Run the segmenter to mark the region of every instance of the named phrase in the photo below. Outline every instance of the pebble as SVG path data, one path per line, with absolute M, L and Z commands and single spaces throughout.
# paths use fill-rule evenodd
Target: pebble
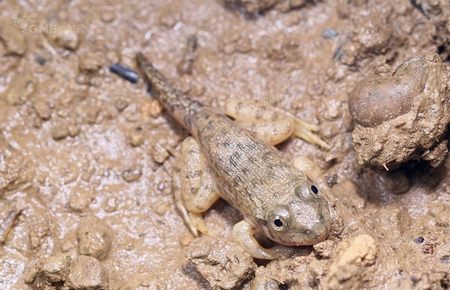
M 365 270 L 365 268 L 374 264 L 377 258 L 378 249 L 375 240 L 369 235 L 365 234 L 361 234 L 343 241 L 338 245 L 337 254 L 330 266 L 327 274 L 323 280 L 323 285 L 324 289 L 360 289 L 362 285 L 361 275 Z
M 186 256 L 189 261 L 203 278 L 207 281 L 213 289 L 238 289 L 241 284 L 252 276 L 257 266 L 250 255 L 242 248 L 237 244 L 230 241 L 208 236 L 204 236 L 193 241 L 186 250 Z
M 420 244 L 424 242 L 424 238 L 421 236 L 417 237 L 413 240 L 413 241 L 418 244 Z
M 92 193 L 88 190 L 81 188 L 77 188 L 76 190 L 71 193 L 68 206 L 72 211 L 77 212 L 81 212 L 87 208 L 90 205 L 91 201 Z
M 58 254 L 51 256 L 43 261 L 40 271 L 38 272 L 38 276 L 42 276 L 45 280 L 51 283 L 55 283 L 62 282 L 66 281 L 67 277 L 69 274 L 69 268 L 71 261 L 70 256 L 63 254 Z
M 118 204 L 117 203 L 117 199 L 114 197 L 109 197 L 104 203 L 104 209 L 105 211 L 110 213 L 116 211 L 117 209 Z
M 339 35 L 339 33 L 335 30 L 331 28 L 325 28 L 322 32 L 322 37 L 326 39 L 332 39 Z
M 152 99 L 149 100 L 144 102 L 140 108 L 141 114 L 145 120 L 147 120 L 151 118 L 158 118 L 161 114 L 163 108 L 162 107 L 158 100 Z
M 47 102 L 43 100 L 35 100 L 33 103 L 33 108 L 40 119 L 44 120 L 45 121 L 49 120 L 51 118 L 52 110 Z
M 103 53 L 99 52 L 88 52 L 80 57 L 79 62 L 79 71 L 83 73 L 90 74 L 95 73 L 101 69 L 104 63 L 104 57 Z
M 136 147 L 137 147 L 143 144 L 145 139 L 144 137 L 145 137 L 143 128 L 139 126 L 139 127 L 136 128 L 130 131 L 129 136 L 129 142 L 131 146 Z
M 86 218 L 80 222 L 80 225 L 77 232 L 77 236 L 79 252 L 82 255 L 90 256 L 94 257 L 99 260 L 102 260 L 106 258 L 111 248 L 113 238 L 112 235 L 112 231 L 102 220 L 95 218 Z
M 18 72 L 12 79 L 4 93 L 5 99 L 8 104 L 16 106 L 17 105 L 21 105 L 25 103 L 34 93 L 36 89 L 36 85 L 34 77 L 29 73 Z
M 158 143 L 154 145 L 151 150 L 151 155 L 154 162 L 159 164 L 163 164 L 168 157 L 169 157 L 169 153 L 167 149 L 162 146 L 162 145 Z
M 0 41 L 3 42 L 7 55 L 13 55 L 22 56 L 26 54 L 27 48 L 27 43 L 26 38 L 22 31 L 16 27 L 10 22 L 4 20 L 0 25 Z
M 142 175 L 142 169 L 140 168 L 131 168 L 122 172 L 122 176 L 125 181 L 129 182 L 133 182 L 138 180 Z
M 67 279 L 66 285 L 70 287 L 70 289 L 82 290 L 83 289 L 108 289 L 108 278 L 107 273 L 102 265 L 100 261 L 92 257 L 80 255 L 72 263 L 70 269 L 70 273 Z
M 64 23 L 56 24 L 57 29 L 53 30 L 47 34 L 49 38 L 56 46 L 67 49 L 73 51 L 77 50 L 80 44 L 80 37 L 76 31 L 75 26 L 76 25 L 72 25 Z
M 119 64 L 115 63 L 117 64 L 112 64 L 110 67 L 110 71 L 115 74 L 116 74 L 123 79 L 128 81 L 132 83 L 137 83 L 139 79 L 139 77 L 137 73 L 133 70 L 120 64 Z
M 55 124 L 51 129 L 51 134 L 52 138 L 56 141 L 64 139 L 69 135 L 69 131 L 67 126 L 63 124 Z

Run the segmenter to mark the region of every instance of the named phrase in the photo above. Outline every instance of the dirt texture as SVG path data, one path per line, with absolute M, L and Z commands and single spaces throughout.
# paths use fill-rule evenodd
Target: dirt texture
M 450 9 L 448 0 L 264 1 L 155 0 L 151 1 L 16 1 L 0 0 L 0 289 L 202 289 L 210 287 L 244 289 L 448 289 L 450 284 L 450 161 L 446 156 L 448 136 L 445 130 L 445 105 L 436 101 L 450 85 L 435 77 L 450 69 Z M 320 134 L 331 146 L 328 152 L 295 138 L 277 147 L 291 160 L 302 154 L 321 168 L 313 173 L 320 178 L 336 220 L 329 239 L 312 247 L 298 247 L 292 255 L 273 261 L 251 261 L 229 240 L 232 226 L 243 217 L 222 200 L 204 215 L 212 237 L 195 241 L 174 205 L 171 186 L 175 157 L 186 132 L 163 112 L 159 104 L 149 96 L 142 78 L 135 85 L 110 72 L 110 64 L 118 63 L 136 70 L 135 55 L 140 51 L 150 58 L 174 85 L 193 98 L 222 111 L 225 99 L 232 97 L 263 99 L 320 127 Z M 395 121 L 412 112 L 424 113 L 412 127 L 411 147 L 389 145 L 387 153 L 402 149 L 402 161 L 412 158 L 413 151 L 432 163 L 410 160 L 388 171 L 360 164 L 358 144 L 352 142 L 352 133 L 367 129 L 359 117 L 368 117 L 370 121 L 394 130 L 405 141 L 408 133 L 391 127 Z M 431 90 L 420 91 L 413 72 L 409 89 L 414 96 L 391 108 L 391 115 L 377 113 L 374 120 L 360 108 L 350 114 L 349 103 L 354 95 L 362 96 L 370 80 L 391 75 L 399 67 L 405 67 L 409 59 L 423 60 L 418 78 Z M 377 89 L 382 97 L 389 97 L 394 87 L 389 82 Z M 203 255 L 195 256 L 192 249 L 200 245 Z M 392 158 L 384 156 L 377 164 L 388 164 Z M 417 106 L 421 99 L 430 107 Z

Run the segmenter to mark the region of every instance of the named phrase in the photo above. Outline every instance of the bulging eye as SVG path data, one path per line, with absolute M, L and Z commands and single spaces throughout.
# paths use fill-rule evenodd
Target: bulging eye
M 311 190 L 314 194 L 318 194 L 319 190 L 318 189 L 315 185 L 311 185 Z
M 285 220 L 284 222 L 283 218 L 277 216 L 277 217 L 274 218 L 273 223 L 275 229 L 278 230 L 282 230 L 285 226 Z
M 288 227 L 289 214 L 287 210 L 283 208 L 276 209 L 270 216 L 267 223 L 271 224 L 271 228 L 275 230 L 276 231 L 283 231 L 287 229 Z

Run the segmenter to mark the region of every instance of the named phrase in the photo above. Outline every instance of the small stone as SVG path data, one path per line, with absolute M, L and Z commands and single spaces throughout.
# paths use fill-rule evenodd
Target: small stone
M 325 28 L 322 32 L 322 37 L 326 39 L 332 39 L 339 35 L 339 33 L 335 30 L 331 28 Z
M 323 258 L 330 258 L 333 254 L 333 250 L 334 242 L 330 240 L 326 240 L 324 241 L 319 243 L 313 246 L 314 251 L 317 256 Z
M 191 233 L 187 233 L 183 234 L 179 239 L 179 242 L 182 247 L 187 247 L 194 239 L 194 238 Z
M 69 131 L 67 126 L 63 124 L 57 124 L 53 126 L 51 130 L 51 135 L 53 139 L 57 141 L 60 140 L 64 139 L 69 135 Z
M 100 16 L 101 19 L 103 23 L 108 23 L 108 24 L 114 21 L 116 17 L 115 13 L 111 11 L 103 11 Z
M 13 77 L 6 90 L 3 94 L 7 103 L 15 106 L 24 104 L 28 100 L 29 100 L 34 93 L 36 89 L 36 85 L 34 77 L 29 73 L 21 73 L 19 72 Z
M 168 202 L 161 201 L 157 203 L 154 208 L 155 213 L 156 213 L 161 216 L 165 215 L 170 209 L 170 204 L 166 203 Z
M 56 254 L 58 255 L 51 256 L 45 260 L 42 264 L 41 269 L 38 274 L 38 275 L 43 277 L 47 281 L 53 284 L 54 283 L 62 282 L 66 281 L 69 271 L 71 260 L 70 256 L 62 254 Z
M 236 289 L 245 281 L 252 276 L 255 270 L 256 266 L 251 256 L 242 248 L 237 244 L 230 241 L 208 236 L 204 236 L 193 241 L 186 250 L 186 256 L 189 261 L 203 278 L 208 282 L 213 289 Z
M 422 247 L 422 252 L 425 254 L 433 254 L 435 250 L 435 244 L 429 243 L 425 243 Z
M 111 248 L 113 237 L 112 239 L 112 234 L 111 229 L 107 226 L 100 220 L 96 218 L 86 218 L 80 222 L 80 225 L 77 232 L 77 236 L 79 251 L 81 255 L 91 256 L 96 258 L 99 260 L 103 260 L 108 254 Z
M 143 128 L 139 126 L 139 127 L 136 128 L 132 130 L 131 131 L 129 135 L 129 142 L 131 146 L 136 147 L 137 147 L 143 144 L 144 142 L 144 132 Z
M 167 149 L 162 146 L 162 145 L 158 143 L 154 146 L 152 147 L 151 154 L 152 158 L 154 162 L 159 164 L 163 164 L 168 157 L 169 157 L 169 153 Z
M 10 22 L 6 21 L 2 21 L 0 24 L 0 40 L 4 45 L 7 55 L 13 55 L 22 56 L 26 53 L 27 47 L 27 43 L 26 38 L 22 31 L 17 27 Z
M 160 116 L 162 111 L 162 107 L 158 100 L 149 100 L 145 102 L 144 102 L 141 107 L 141 113 L 144 118 L 144 119 L 155 118 L 159 117 Z
M 49 120 L 51 117 L 52 110 L 47 102 L 43 100 L 35 100 L 33 103 L 33 107 L 35 111 L 39 118 L 45 121 Z
M 116 211 L 117 209 L 117 199 L 115 197 L 111 197 L 107 199 L 104 204 L 104 209 L 105 211 L 110 213 Z
M 70 273 L 67 280 L 66 285 L 70 287 L 70 289 L 82 290 L 104 290 L 108 289 L 108 279 L 107 274 L 101 263 L 96 259 L 92 257 L 81 255 L 73 261 L 70 268 Z
M 420 244 L 424 242 L 424 238 L 421 236 L 417 237 L 413 240 L 413 241 L 418 244 Z
M 369 267 L 375 263 L 377 256 L 378 249 L 375 240 L 370 235 L 362 234 L 343 241 L 338 245 L 335 257 L 330 265 L 328 273 L 324 278 L 321 284 L 325 289 L 360 289 L 362 285 L 362 278 L 366 267 Z
M 122 176 L 125 181 L 129 182 L 133 182 L 137 180 L 141 177 L 142 173 L 142 170 L 139 168 L 131 168 L 122 172 Z
M 69 50 L 74 51 L 79 47 L 80 41 L 80 37 L 75 29 L 77 25 L 63 24 L 57 24 L 55 29 L 47 32 L 49 38 L 54 44 L 58 46 Z
M 122 112 L 129 104 L 129 102 L 123 99 L 118 99 L 120 100 L 117 100 L 114 104 L 116 108 L 119 112 Z
M 99 52 L 89 52 L 84 55 L 81 56 L 79 62 L 79 68 L 80 72 L 87 74 L 90 74 L 95 73 L 100 70 L 104 63 L 104 57 L 103 53 Z
M 73 192 L 71 193 L 69 201 L 69 207 L 72 211 L 77 212 L 81 212 L 88 207 L 91 202 L 92 193 L 88 190 L 82 189 L 83 188 L 78 188 Z
M 450 264 L 450 255 L 445 255 L 441 257 L 440 260 L 442 263 L 446 264 Z
M 80 128 L 78 124 L 70 124 L 68 127 L 68 133 L 70 137 L 74 137 L 78 135 L 80 132 Z

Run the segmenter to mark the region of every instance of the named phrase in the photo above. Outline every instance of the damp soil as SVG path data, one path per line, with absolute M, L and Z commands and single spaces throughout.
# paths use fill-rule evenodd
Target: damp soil
M 348 108 L 349 93 L 370 74 L 391 72 L 406 60 L 422 52 L 438 52 L 448 70 L 450 50 L 450 8 L 447 0 L 399 1 L 243 1 L 172 0 L 168 1 L 8 1 L 0 3 L 0 289 L 232 289 L 448 289 L 450 285 L 450 164 L 448 157 L 436 169 L 423 161 L 411 161 L 390 172 L 358 164 L 352 144 L 353 123 Z M 229 241 L 232 226 L 243 217 L 222 200 L 204 215 L 214 239 L 194 240 L 175 207 L 171 190 L 173 167 L 179 143 L 187 136 L 186 132 L 162 111 L 158 103 L 151 98 L 142 79 L 135 84 L 110 72 L 109 67 L 116 62 L 135 70 L 134 55 L 141 51 L 184 93 L 221 111 L 225 100 L 231 97 L 262 99 L 320 126 L 320 134 L 332 146 L 328 152 L 295 138 L 278 147 L 289 158 L 306 155 L 321 168 L 322 186 L 329 188 L 328 197 L 336 213 L 336 226 L 328 240 L 313 247 L 302 247 L 289 257 L 270 262 L 254 261 Z M 231 262 L 223 256 L 235 257 Z

